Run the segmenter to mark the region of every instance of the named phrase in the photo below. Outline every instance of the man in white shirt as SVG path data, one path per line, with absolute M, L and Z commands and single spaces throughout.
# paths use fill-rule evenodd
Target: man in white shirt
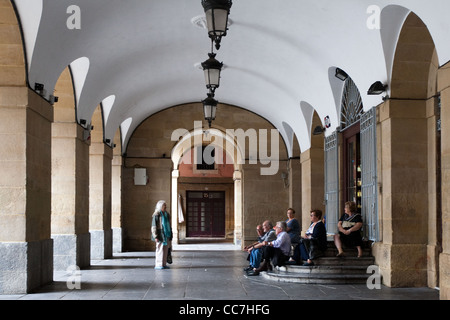
M 291 243 L 290 237 L 286 231 L 286 221 L 279 221 L 276 225 L 275 229 L 277 237 L 275 241 L 264 241 L 263 254 L 263 261 L 260 266 L 260 267 L 252 271 L 248 272 L 248 276 L 254 276 L 259 275 L 261 271 L 272 270 L 271 259 L 274 266 L 283 266 L 289 258 Z

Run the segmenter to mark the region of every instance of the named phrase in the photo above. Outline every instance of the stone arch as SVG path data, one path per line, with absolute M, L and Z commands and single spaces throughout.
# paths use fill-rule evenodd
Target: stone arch
M 392 68 L 392 76 L 390 88 L 390 97 L 396 99 L 427 99 L 430 97 L 429 92 L 436 91 L 429 87 L 429 81 L 430 71 L 436 70 L 433 72 L 437 74 L 438 65 L 437 63 L 436 48 L 429 30 L 423 22 L 415 13 L 411 12 L 404 21 L 395 50 L 394 61 Z
M 210 143 L 214 146 L 222 148 L 233 160 L 233 164 L 235 168 L 235 172 L 241 170 L 241 165 L 244 160 L 245 162 L 245 154 L 240 145 L 236 142 L 232 136 L 218 129 L 214 128 L 207 130 L 209 135 L 215 139 Z M 171 158 L 174 166 L 174 170 L 177 170 L 181 160 L 184 154 L 189 151 L 198 144 L 201 144 L 204 133 L 200 126 L 199 130 L 194 130 L 190 132 L 186 130 L 181 131 L 178 133 L 175 132 L 173 137 L 181 132 L 183 134 L 178 142 L 172 150 Z
M 62 73 L 55 86 L 54 95 L 58 101 L 54 103 L 54 122 L 76 122 L 76 100 L 74 87 L 73 83 L 73 79 L 70 67 L 66 67 Z
M 25 51 L 20 25 L 14 8 L 10 1 L 4 1 L 4 4 L 0 7 L 2 20 L 2 35 L 0 38 L 0 87 L 25 87 L 27 82 L 26 62 Z

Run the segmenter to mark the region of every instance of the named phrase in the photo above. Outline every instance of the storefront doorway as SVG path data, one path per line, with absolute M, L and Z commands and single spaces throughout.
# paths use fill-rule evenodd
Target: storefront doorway
M 358 213 L 361 213 L 362 199 L 362 194 L 361 187 L 362 185 L 361 168 L 360 133 L 360 124 L 358 122 L 343 132 L 344 150 L 343 154 L 344 158 L 343 160 L 344 166 L 344 197 L 343 202 L 352 201 L 356 203 Z

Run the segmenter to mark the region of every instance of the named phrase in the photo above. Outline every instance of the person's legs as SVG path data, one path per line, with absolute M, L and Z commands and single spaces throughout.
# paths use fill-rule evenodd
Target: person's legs
M 307 261 L 309 259 L 309 255 L 307 250 L 304 244 L 302 242 L 299 246 L 300 250 L 300 257 L 302 261 Z
M 270 270 L 272 269 L 270 262 L 271 259 L 273 255 L 273 249 L 275 248 L 268 246 L 263 246 L 265 247 L 261 248 L 262 252 L 262 261 L 259 267 L 254 269 L 253 271 L 248 272 L 249 277 L 250 276 L 255 276 L 260 274 L 260 272 Z
M 344 252 L 342 248 L 342 242 L 340 237 L 340 233 L 334 235 L 334 242 L 336 247 L 338 251 L 337 257 L 338 256 L 343 256 L 344 254 Z
M 262 250 L 258 248 L 257 249 L 253 249 L 250 254 L 250 266 L 252 266 L 254 268 L 258 268 L 260 265 L 262 258 Z
M 164 247 L 165 247 L 162 242 L 156 242 L 155 259 L 155 268 L 159 269 L 164 267 L 163 266 L 164 252 Z
M 163 245 L 162 265 L 165 268 L 170 268 L 167 265 L 167 261 L 168 253 L 171 243 L 170 245 L 170 241 L 168 241 L 167 245 Z
M 278 267 L 283 266 L 287 263 L 285 262 L 290 258 L 287 256 L 285 256 L 283 252 L 278 248 L 274 248 L 272 258 L 272 262 L 275 267 L 278 266 Z
M 358 254 L 357 258 L 358 256 L 358 258 L 362 257 L 363 253 L 362 247 L 361 246 L 357 246 Z

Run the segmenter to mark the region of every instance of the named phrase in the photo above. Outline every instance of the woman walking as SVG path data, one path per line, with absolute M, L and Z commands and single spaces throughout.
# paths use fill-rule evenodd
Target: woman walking
M 171 224 L 170 214 L 166 210 L 166 203 L 164 200 L 160 200 L 156 205 L 155 211 L 152 216 L 152 226 L 151 230 L 152 234 L 152 240 L 156 242 L 155 263 L 155 269 L 170 269 L 167 265 L 167 260 L 169 249 L 171 246 L 172 237 Z

